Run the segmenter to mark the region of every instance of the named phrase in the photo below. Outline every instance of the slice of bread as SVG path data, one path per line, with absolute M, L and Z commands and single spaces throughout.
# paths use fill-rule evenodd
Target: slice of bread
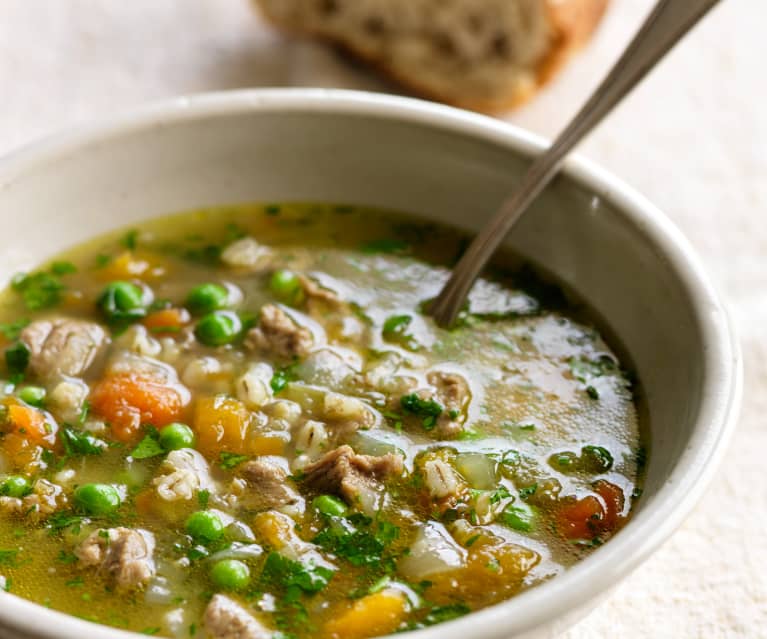
M 590 35 L 603 15 L 608 0 L 255 0 L 270 21 L 284 30 L 321 37 L 333 42 L 373 65 L 414 92 L 425 97 L 484 112 L 497 112 L 516 106 L 530 97 Z

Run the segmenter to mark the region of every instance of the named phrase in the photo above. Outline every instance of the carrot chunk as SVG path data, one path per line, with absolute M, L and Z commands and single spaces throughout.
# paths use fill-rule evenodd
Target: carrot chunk
M 172 335 L 179 332 L 185 326 L 190 322 L 190 314 L 186 309 L 180 308 L 169 308 L 153 312 L 144 319 L 143 324 L 151 333 L 158 335 Z
M 163 426 L 179 419 L 183 409 L 183 400 L 178 390 L 155 379 L 130 373 L 121 373 L 106 377 L 94 387 L 91 397 L 91 406 L 94 412 L 102 417 L 110 424 L 113 436 L 119 441 L 126 442 L 135 441 L 143 424 L 150 424 L 157 427 Z
M 557 526 L 561 534 L 570 539 L 590 539 L 602 533 L 614 531 L 623 521 L 622 513 L 624 505 L 624 497 L 621 488 L 605 480 L 598 480 L 593 486 L 596 495 L 589 495 L 583 498 L 567 503 L 559 509 L 557 517 Z
M 8 398 L 2 403 L 6 410 L 5 417 L 0 424 L 0 429 L 4 433 L 1 441 L 2 448 L 13 466 L 19 468 L 34 464 L 39 458 L 43 448 L 51 449 L 55 446 L 56 440 L 57 424 L 51 417 L 42 411 L 19 402 L 13 398 Z

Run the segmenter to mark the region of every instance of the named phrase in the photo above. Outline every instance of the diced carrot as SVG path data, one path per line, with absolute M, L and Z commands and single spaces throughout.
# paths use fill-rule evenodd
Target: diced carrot
M 144 279 L 143 280 L 155 278 L 164 274 L 166 270 L 164 266 L 158 263 L 157 257 L 150 254 L 144 255 L 131 251 L 125 251 L 112 260 L 105 266 L 96 272 L 106 281 L 117 280 Z
M 56 441 L 57 425 L 41 411 L 14 401 L 6 402 L 7 409 L 7 420 L 10 427 L 10 432 L 20 435 L 34 445 L 38 445 L 48 448 L 52 448 Z
M 172 335 L 179 332 L 182 328 L 190 322 L 190 314 L 186 309 L 180 308 L 169 308 L 156 311 L 148 315 L 143 322 L 144 326 L 152 333 L 158 335 Z
M 362 639 L 390 634 L 396 630 L 404 619 L 407 613 L 407 603 L 404 594 L 396 590 L 390 589 L 368 595 L 355 601 L 351 605 L 345 604 L 346 610 L 337 612 L 325 625 L 323 634 L 328 639 Z
M 14 467 L 25 467 L 34 463 L 38 460 L 43 448 L 53 449 L 56 441 L 57 424 L 50 416 L 39 410 L 21 403 L 12 398 L 8 398 L 3 403 L 7 411 L 4 423 L 0 424 L 1 429 L 4 433 L 2 440 L 2 448 Z
M 247 438 L 251 418 L 250 413 L 242 402 L 232 397 L 220 396 L 200 398 L 196 403 L 193 423 L 193 427 L 197 434 L 198 448 L 202 453 L 210 458 L 217 458 L 222 451 L 240 454 L 248 453 L 247 446 Z
M 595 491 L 602 499 L 604 503 L 604 514 L 603 525 L 604 529 L 612 531 L 621 523 L 623 519 L 622 514 L 625 502 L 625 498 L 622 490 L 620 487 L 605 480 L 599 480 L 592 485 Z
M 134 496 L 134 504 L 136 509 L 139 514 L 145 516 L 153 513 L 153 503 L 155 499 L 155 495 L 153 491 L 149 489 L 145 489 Z
M 121 373 L 106 377 L 94 387 L 91 397 L 91 406 L 95 414 L 101 416 L 110 424 L 113 436 L 118 440 L 124 442 L 133 442 L 140 432 L 142 425 L 147 424 L 160 427 L 179 419 L 183 409 L 183 398 L 177 389 L 155 379 L 130 373 Z
M 592 485 L 596 495 L 589 495 L 578 500 L 566 502 L 559 510 L 557 514 L 557 527 L 562 535 L 570 539 L 591 539 L 600 534 L 612 532 L 623 522 L 624 495 L 620 487 L 605 480 L 599 480 Z
M 589 495 L 583 498 L 567 503 L 558 510 L 557 521 L 559 532 L 569 539 L 591 539 L 601 531 L 605 514 L 605 510 L 600 501 L 594 495 Z

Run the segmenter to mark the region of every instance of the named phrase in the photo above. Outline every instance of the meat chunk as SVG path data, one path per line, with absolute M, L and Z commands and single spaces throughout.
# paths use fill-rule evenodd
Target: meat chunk
M 33 485 L 31 493 L 22 498 L 4 496 L 0 498 L 0 513 L 28 517 L 35 521 L 42 519 L 63 508 L 67 505 L 68 501 L 62 487 L 44 479 L 38 479 Z
M 107 341 L 107 335 L 104 329 L 98 324 L 81 320 L 63 318 L 54 320 L 40 320 L 32 323 L 22 331 L 20 338 L 30 351 L 29 370 L 41 378 L 50 378 L 59 374 L 76 377 L 82 375 L 90 366 L 102 351 Z
M 310 308 L 318 303 L 323 304 L 331 308 L 338 308 L 344 305 L 336 292 L 322 286 L 314 280 L 304 275 L 298 275 L 298 279 L 304 294 L 307 304 Z
M 240 605 L 231 599 L 218 593 L 211 600 L 206 608 L 203 620 L 204 628 L 210 639 L 268 639 L 272 638 L 272 633 L 261 625 L 257 620 Z
M 282 309 L 275 305 L 267 304 L 261 309 L 259 325 L 249 331 L 245 343 L 250 348 L 269 353 L 284 359 L 291 359 L 306 356 L 313 344 L 313 338 L 311 332 L 305 327 L 299 325 L 285 313 Z
M 456 373 L 441 371 L 432 371 L 426 375 L 428 383 L 435 387 L 436 391 L 435 399 L 445 408 L 437 420 L 436 427 L 438 435 L 443 438 L 454 436 L 461 432 L 463 423 L 466 417 L 465 413 L 471 398 L 471 393 L 469 385 L 465 378 Z
M 120 527 L 108 529 L 99 529 L 87 537 L 74 551 L 81 567 L 97 567 L 98 572 L 106 576 L 114 586 L 120 589 L 129 590 L 137 588 L 143 585 L 155 575 L 153 555 L 155 543 L 152 534 L 146 531 Z
M 389 477 L 402 475 L 403 469 L 402 456 L 391 453 L 381 456 L 357 455 L 350 446 L 345 445 L 329 452 L 317 461 L 304 468 L 304 483 L 313 490 L 338 494 L 351 505 L 361 505 L 364 510 L 368 510 L 381 482 Z
M 259 510 L 276 509 L 282 511 L 289 511 L 302 510 L 303 500 L 290 483 L 286 469 L 280 463 L 277 458 L 261 457 L 244 464 L 241 468 L 241 474 L 247 484 L 247 489 L 241 502 L 247 507 Z
M 213 493 L 217 492 L 215 484 L 210 475 L 208 463 L 200 453 L 193 449 L 185 448 L 170 452 L 160 467 L 162 474 L 155 478 L 152 482 L 160 498 L 168 502 L 193 500 L 201 489 Z
M 225 248 L 221 256 L 222 262 L 230 267 L 246 269 L 253 271 L 260 271 L 267 270 L 270 266 L 274 258 L 273 253 L 269 248 L 256 242 L 256 240 L 250 237 L 244 237 L 234 242 Z

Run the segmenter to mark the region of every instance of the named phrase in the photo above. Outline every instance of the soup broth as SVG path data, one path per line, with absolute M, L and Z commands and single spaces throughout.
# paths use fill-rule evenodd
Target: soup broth
M 95 622 L 167 637 L 360 639 L 437 624 L 507 599 L 559 574 L 606 542 L 626 521 L 639 494 L 646 447 L 640 432 L 632 380 L 580 304 L 510 256 L 502 256 L 476 286 L 455 328 L 440 330 L 424 312 L 468 241 L 461 232 L 400 214 L 350 206 L 290 204 L 209 209 L 160 219 L 79 246 L 31 273 L 17 275 L 0 298 L 0 341 L 6 354 L 0 392 L 0 583 L 10 593 Z

